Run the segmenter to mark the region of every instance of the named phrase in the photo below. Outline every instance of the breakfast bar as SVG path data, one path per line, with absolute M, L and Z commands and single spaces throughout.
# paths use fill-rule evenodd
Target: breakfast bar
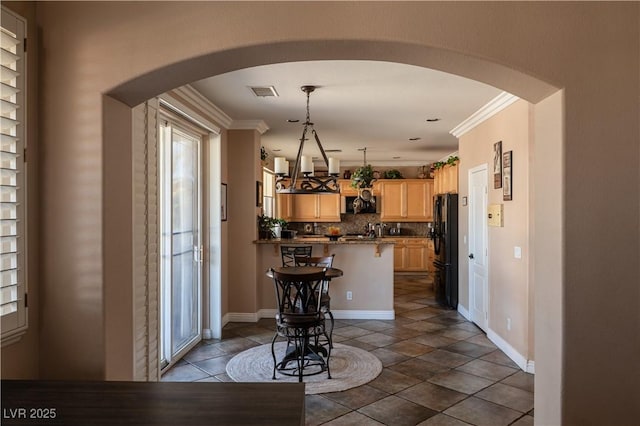
M 394 242 L 383 238 L 371 238 L 341 237 L 334 241 L 322 236 L 307 236 L 303 238 L 258 240 L 254 242 L 258 247 L 258 259 L 259 271 L 266 271 L 270 268 L 281 264 L 280 246 L 304 246 L 311 245 L 314 257 L 335 254 L 333 266 L 343 271 L 343 276 L 331 281 L 331 306 L 335 318 L 344 319 L 394 319 L 393 298 L 393 284 Z M 263 309 L 268 310 L 275 305 L 273 286 L 266 275 L 260 274 L 258 287 L 264 304 Z

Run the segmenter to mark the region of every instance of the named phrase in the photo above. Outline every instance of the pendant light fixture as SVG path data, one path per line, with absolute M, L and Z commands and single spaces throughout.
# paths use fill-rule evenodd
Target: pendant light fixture
M 323 148 L 318 135 L 314 127 L 314 123 L 310 121 L 309 102 L 310 95 L 316 88 L 316 86 L 306 85 L 300 88 L 307 95 L 306 112 L 306 120 L 304 125 L 297 155 L 290 180 L 288 179 L 289 171 L 289 162 L 283 157 L 276 157 L 274 160 L 274 166 L 276 177 L 276 192 L 281 193 L 310 194 L 328 194 L 339 193 L 338 177 L 340 169 L 340 163 L 338 159 L 334 158 L 327 158 L 326 154 Z M 328 170 L 328 176 L 315 176 L 312 159 L 310 156 L 302 155 L 303 151 L 304 143 L 307 139 L 307 135 L 309 131 L 313 134 Z M 298 182 L 300 172 L 302 176 Z

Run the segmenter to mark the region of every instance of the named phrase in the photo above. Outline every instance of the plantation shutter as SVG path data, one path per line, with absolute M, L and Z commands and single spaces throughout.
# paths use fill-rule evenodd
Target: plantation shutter
M 133 264 L 134 326 L 134 381 L 157 381 L 159 377 L 159 313 L 158 309 L 159 293 L 158 254 L 158 167 L 157 163 L 158 129 L 158 99 L 153 99 L 133 108 L 133 210 L 133 250 L 134 260 Z
M 0 30 L 1 78 L 0 100 L 1 106 L 0 179 L 0 310 L 3 344 L 5 338 L 10 338 L 25 330 L 27 325 L 26 304 L 26 271 L 25 267 L 26 211 L 25 117 L 26 113 L 25 78 L 26 66 L 25 39 L 26 21 L 2 7 Z

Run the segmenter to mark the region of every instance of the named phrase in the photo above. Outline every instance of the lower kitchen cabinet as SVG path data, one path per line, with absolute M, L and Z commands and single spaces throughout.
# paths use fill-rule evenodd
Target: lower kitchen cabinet
M 394 272 L 427 272 L 433 270 L 433 246 L 431 241 L 426 238 L 392 238 L 395 242 L 394 249 Z

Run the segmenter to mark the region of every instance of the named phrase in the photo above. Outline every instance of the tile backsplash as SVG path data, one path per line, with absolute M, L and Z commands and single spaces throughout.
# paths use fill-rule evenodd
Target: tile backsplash
M 325 234 L 330 226 L 339 227 L 344 235 L 349 234 L 359 234 L 363 233 L 367 224 L 370 223 L 376 224 L 381 223 L 379 214 L 357 214 L 347 213 L 341 215 L 341 222 L 332 223 L 326 222 L 317 222 L 316 234 Z M 383 222 L 386 224 L 385 235 L 389 235 L 389 229 L 398 227 L 399 224 L 401 231 L 400 236 L 426 236 L 428 231 L 428 223 L 422 222 L 418 223 L 414 222 Z M 313 222 L 291 222 L 288 226 L 289 229 L 296 230 L 300 234 L 313 233 L 313 227 L 311 226 L 311 232 L 305 232 L 305 225 L 313 225 Z

